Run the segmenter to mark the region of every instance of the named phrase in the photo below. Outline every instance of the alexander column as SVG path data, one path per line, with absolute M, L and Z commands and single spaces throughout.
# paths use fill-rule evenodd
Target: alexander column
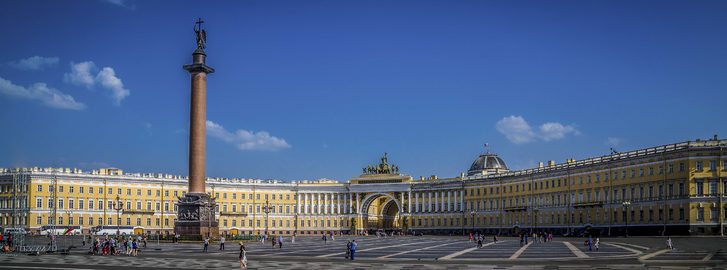
M 192 55 L 193 63 L 182 67 L 191 74 L 191 95 L 189 141 L 189 182 L 188 191 L 184 197 L 179 198 L 178 205 L 177 219 L 175 223 L 175 232 L 187 238 L 197 238 L 207 236 L 214 237 L 218 236 L 218 223 L 216 219 L 214 210 L 216 206 L 215 199 L 210 197 L 205 191 L 205 182 L 206 122 L 206 80 L 207 74 L 213 73 L 215 69 L 205 64 L 206 32 L 202 28 L 203 21 L 199 19 L 195 24 L 194 31 L 196 35 L 197 47 Z

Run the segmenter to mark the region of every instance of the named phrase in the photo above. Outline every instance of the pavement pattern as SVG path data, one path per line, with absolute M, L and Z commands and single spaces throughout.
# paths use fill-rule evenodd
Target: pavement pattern
M 676 249 L 666 250 L 663 238 L 602 238 L 599 250 L 588 250 L 581 238 L 563 238 L 550 242 L 521 244 L 518 238 L 502 237 L 496 244 L 489 239 L 481 249 L 463 237 L 426 236 L 422 237 L 402 237 L 338 237 L 333 241 L 324 241 L 316 237 L 298 237 L 296 243 L 291 243 L 290 238 L 286 238 L 282 248 L 274 247 L 268 242 L 246 241 L 249 269 L 467 269 L 583 269 L 587 268 L 602 269 L 725 269 L 727 260 L 727 238 L 674 238 Z M 52 254 L 29 256 L 24 254 L 0 256 L 0 269 L 117 269 L 121 266 L 126 269 L 234 269 L 240 267 L 238 259 L 239 242 L 227 241 L 225 250 L 220 250 L 217 242 L 210 244 L 208 253 L 203 253 L 201 243 L 150 243 L 138 257 L 116 256 L 95 256 L 87 254 L 88 245 L 83 247 L 77 242 L 69 255 Z M 347 241 L 353 239 L 358 243 L 355 262 L 344 258 Z

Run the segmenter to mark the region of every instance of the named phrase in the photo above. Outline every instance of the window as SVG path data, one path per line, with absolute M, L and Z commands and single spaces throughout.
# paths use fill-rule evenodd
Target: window
M 42 200 L 41 198 L 37 198 L 36 201 L 36 208 L 42 208 Z M 40 223 L 39 221 L 38 223 Z
M 69 202 L 68 203 L 69 209 L 74 209 L 75 207 L 74 201 L 73 199 L 69 199 Z
M 696 184 L 696 195 L 699 196 L 704 196 L 704 192 L 703 183 L 702 181 L 697 181 Z
M 704 208 L 702 207 L 698 207 L 697 212 L 697 221 L 704 221 Z
M 79 208 L 78 206 L 79 209 L 84 209 L 84 201 L 83 199 L 79 199 L 78 204 Z
M 93 193 L 94 190 L 91 186 L 89 189 L 89 194 L 93 194 L 94 192 Z
M 668 173 L 673 173 L 674 167 L 673 169 L 673 164 L 668 164 L 667 169 L 668 167 L 667 171 L 668 169 Z
M 648 172 L 649 176 L 653 176 L 654 175 L 654 171 L 653 167 L 649 167 Z
M 69 186 L 69 193 L 74 193 L 74 186 Z
M 89 200 L 88 203 L 88 209 L 94 209 L 94 202 L 93 200 Z
M 679 195 L 681 196 L 685 195 L 685 185 L 682 181 L 680 184 L 679 182 Z
M 717 189 L 718 191 L 718 181 L 716 180 L 714 180 L 709 182 L 709 195 L 713 196 L 717 196 L 718 194 Z
M 718 209 L 713 207 L 712 209 L 711 207 L 710 218 L 712 222 L 717 222 L 719 217 L 718 210 Z
M 84 192 L 84 187 L 82 186 L 80 187 L 79 188 L 79 193 L 83 194 Z
M 38 185 L 37 187 L 37 191 L 40 192 L 42 192 L 43 188 L 42 185 Z
M 713 160 L 711 161 L 710 162 L 710 170 L 712 171 L 716 171 L 717 169 L 717 162 Z
M 680 208 L 679 211 L 679 220 L 682 220 L 683 221 L 685 217 L 685 212 L 683 208 Z
M 59 191 L 57 192 L 62 192 L 60 193 L 64 192 L 64 186 L 60 185 L 62 186 L 59 186 Z
M 696 164 L 696 170 L 698 171 L 702 171 L 703 169 L 703 165 L 702 161 L 697 161 Z
M 685 170 L 685 164 L 683 163 L 679 163 L 679 170 L 680 172 L 684 172 Z
M 83 225 L 84 220 L 82 216 L 81 216 L 79 217 L 78 218 L 78 223 L 79 225 Z

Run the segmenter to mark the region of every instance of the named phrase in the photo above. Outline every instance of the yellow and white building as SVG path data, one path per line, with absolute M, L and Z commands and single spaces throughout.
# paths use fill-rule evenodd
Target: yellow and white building
M 510 170 L 498 155 L 487 153 L 478 157 L 467 172 L 453 178 L 423 177 L 416 179 L 398 172 L 398 166 L 389 164 L 385 155 L 379 164 L 363 168 L 365 173 L 344 183 L 329 179 L 287 182 L 268 180 L 230 178 L 207 178 L 206 189 L 217 202 L 216 215 L 221 233 L 232 234 L 296 234 L 303 235 L 336 232 L 350 233 L 382 229 L 429 233 L 462 233 L 472 231 L 507 234 L 533 230 L 578 234 L 588 230 L 593 233 L 616 235 L 631 234 L 635 235 L 724 234 L 727 209 L 727 164 L 725 160 L 727 141 L 715 139 L 690 141 L 585 159 L 556 163 L 552 161 L 530 169 Z M 85 232 L 101 228 L 114 229 L 119 226 L 137 233 L 172 233 L 177 212 L 175 202 L 187 192 L 187 177 L 164 174 L 125 173 L 119 169 L 107 168 L 86 172 L 77 169 L 35 168 L 0 169 L 0 226 L 5 227 L 22 227 L 37 234 L 49 227 L 77 226 Z

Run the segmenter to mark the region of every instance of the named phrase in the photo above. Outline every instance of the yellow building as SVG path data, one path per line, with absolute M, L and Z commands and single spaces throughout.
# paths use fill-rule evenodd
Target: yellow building
M 691 141 L 561 163 L 549 162 L 535 168 L 511 171 L 499 156 L 489 153 L 479 156 L 466 173 L 454 178 L 414 178 L 399 173 L 398 167 L 389 163 L 385 155 L 380 163 L 363 168 L 363 174 L 344 183 L 327 179 L 289 182 L 231 178 L 208 178 L 206 190 L 217 202 L 216 216 L 219 222 L 219 232 L 227 234 L 320 234 L 325 232 L 358 233 L 380 230 L 431 233 L 463 233 L 471 231 L 506 234 L 535 230 L 566 234 L 592 233 L 606 235 L 634 234 L 642 235 L 723 234 L 727 205 L 724 201 L 727 190 L 727 163 L 724 159 L 727 140 L 711 140 Z M 51 227 L 75 226 L 84 232 L 105 230 L 115 232 L 116 226 L 128 233 L 172 233 L 177 212 L 175 202 L 187 192 L 187 177 L 164 174 L 125 173 L 115 167 L 89 172 L 73 169 L 36 168 L 0 169 L 0 224 L 4 227 L 22 227 L 34 233 L 41 233 Z

